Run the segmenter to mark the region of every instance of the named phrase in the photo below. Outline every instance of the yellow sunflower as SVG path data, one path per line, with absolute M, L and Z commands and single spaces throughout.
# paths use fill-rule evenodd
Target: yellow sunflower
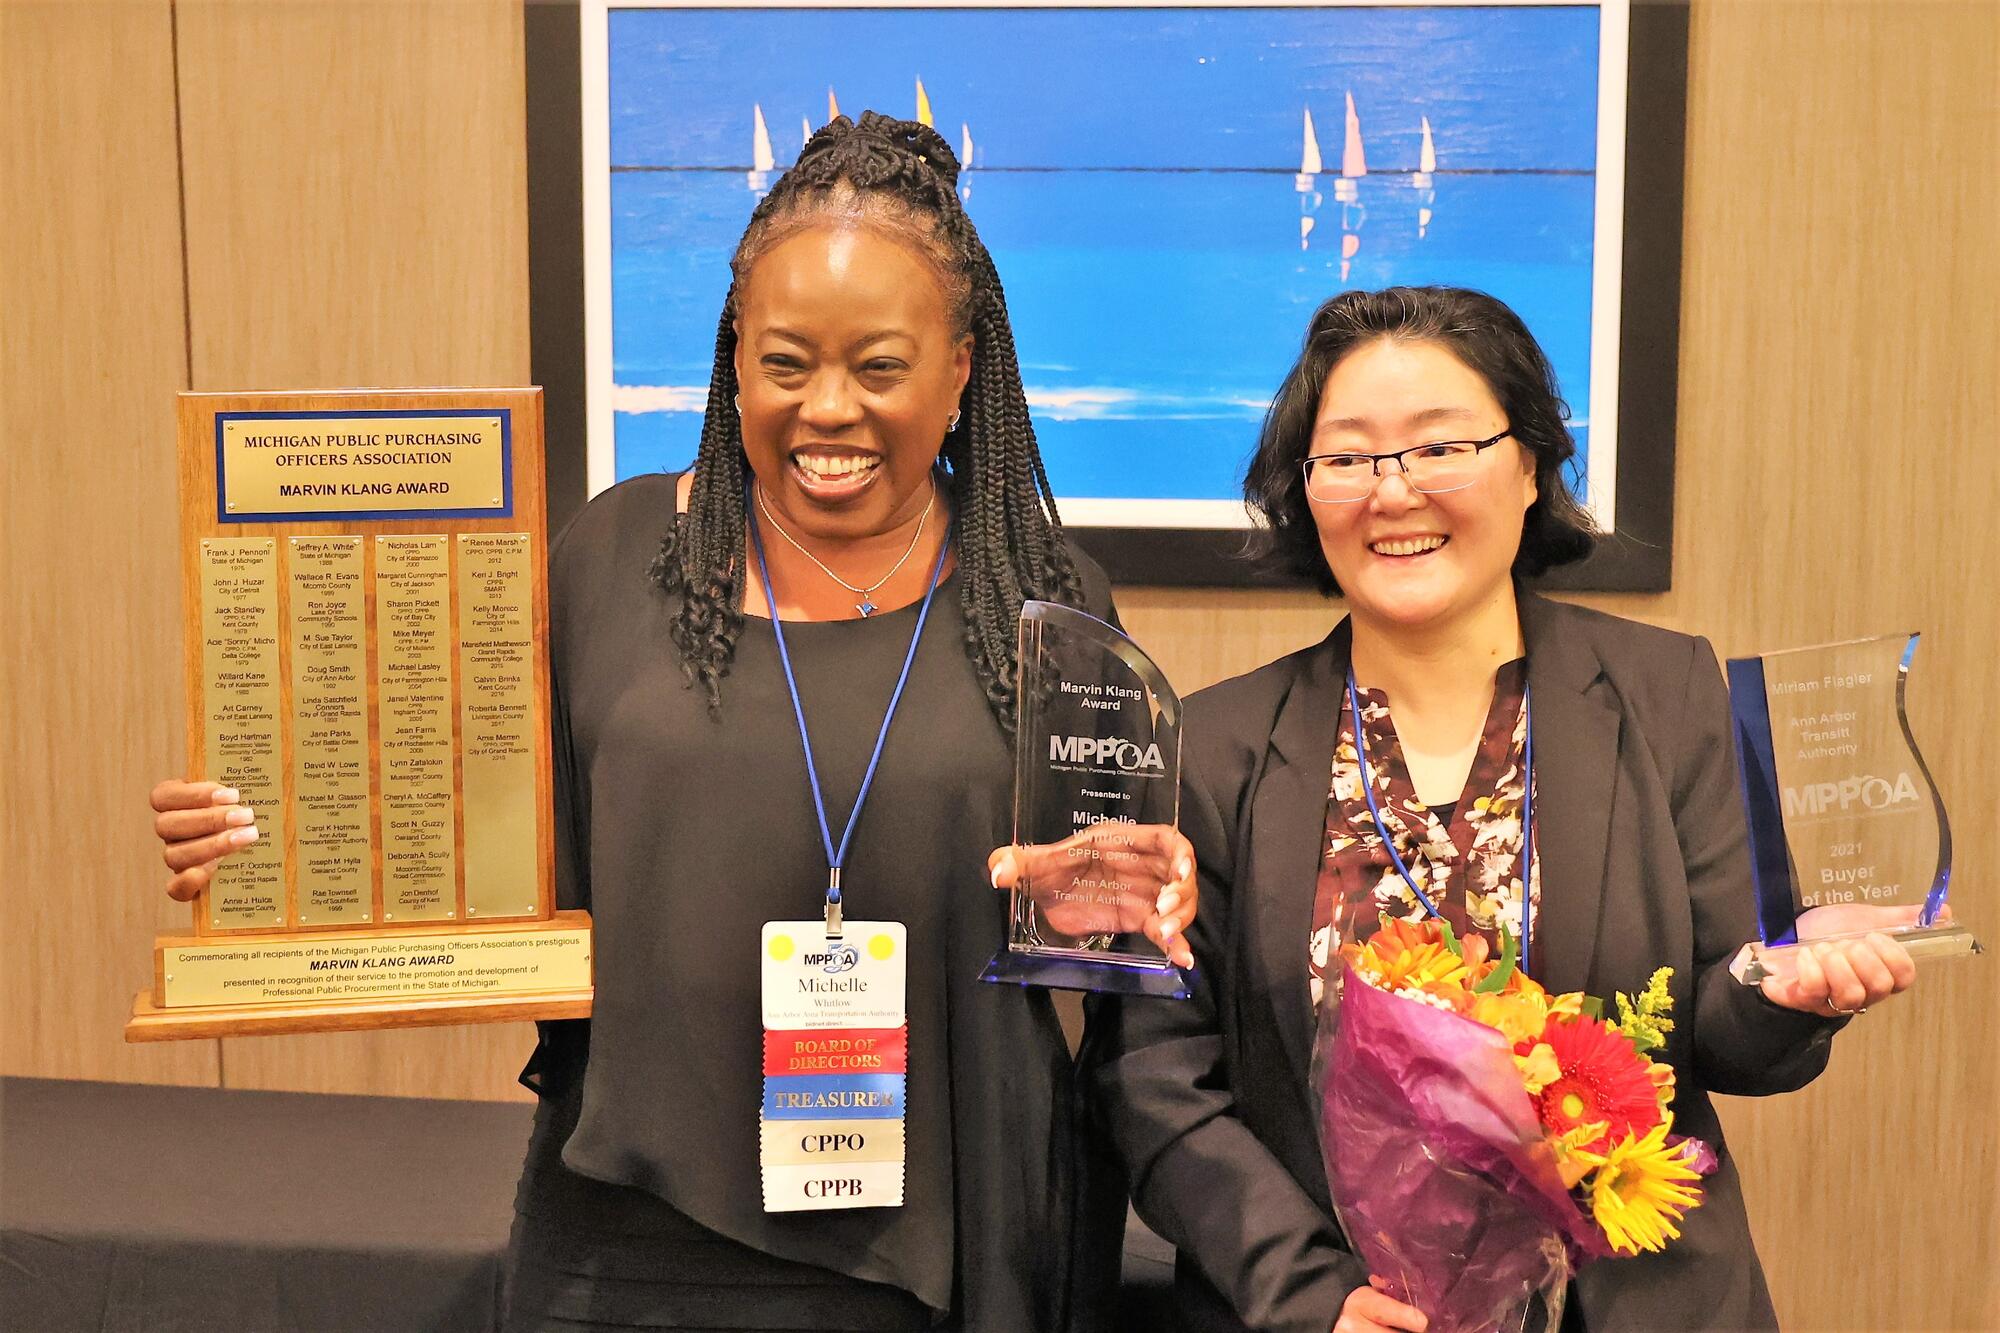
M 1701 1189 L 1686 1183 L 1700 1179 L 1680 1146 L 1666 1146 L 1671 1121 L 1664 1121 L 1639 1138 L 1628 1133 L 1602 1156 L 1587 1154 L 1598 1161 L 1590 1189 L 1592 1214 L 1615 1251 L 1628 1254 L 1661 1250 L 1681 1233 L 1674 1224 L 1701 1201 Z

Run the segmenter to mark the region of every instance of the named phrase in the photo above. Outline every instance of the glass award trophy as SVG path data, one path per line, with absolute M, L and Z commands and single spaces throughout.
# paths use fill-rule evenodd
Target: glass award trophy
M 1886 933 L 1918 960 L 1970 955 L 1981 950 L 1973 935 L 1945 912 L 1952 865 L 1952 842 L 1946 811 L 1910 730 L 1905 708 L 1909 673 L 1920 636 L 1913 632 L 1729 660 L 1727 670 L 1750 840 L 1761 942 L 1748 946 L 1731 970 L 1745 985 L 1792 973 L 1796 948 L 1815 942 Z
M 1171 880 L 1178 809 L 1181 703 L 1154 663 L 1124 634 L 1095 617 L 1059 604 L 1028 600 L 1021 611 L 1016 726 L 1015 855 L 1023 869 L 1011 892 L 1009 939 L 982 974 L 987 981 L 1124 994 L 1186 998 L 1188 991 L 1179 971 L 1142 931 L 1163 887 Z

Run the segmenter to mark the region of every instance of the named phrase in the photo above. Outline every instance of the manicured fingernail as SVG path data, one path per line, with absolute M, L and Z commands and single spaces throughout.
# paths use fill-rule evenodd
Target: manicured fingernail
M 1161 936 L 1163 940 L 1171 940 L 1177 933 L 1177 926 L 1172 922 L 1165 922 L 1161 928 Z
M 1187 879 L 1192 873 L 1193 868 L 1191 863 L 1184 860 L 1177 865 L 1175 871 L 1175 877 L 1182 880 Z
M 228 811 L 225 817 L 225 826 L 240 826 L 254 823 L 254 810 L 249 807 L 239 806 Z
M 228 788 L 218 788 L 212 794 L 211 798 L 212 804 L 231 805 L 237 804 L 240 799 L 240 794 L 236 789 Z
M 230 835 L 231 845 L 238 847 L 247 846 L 256 841 L 259 836 L 259 832 L 255 826 L 234 830 Z
M 1172 911 L 1181 901 L 1180 895 L 1173 891 L 1167 891 L 1160 896 L 1156 904 L 1156 910 L 1159 914 L 1164 915 Z
M 1000 879 L 1001 871 L 1001 866 L 997 863 L 992 869 L 990 873 L 990 877 L 993 888 L 998 889 L 1001 887 Z

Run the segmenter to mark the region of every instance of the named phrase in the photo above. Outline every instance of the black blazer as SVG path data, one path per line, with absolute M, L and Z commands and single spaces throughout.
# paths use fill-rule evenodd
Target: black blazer
M 1309 1000 L 1308 938 L 1350 638 L 1345 620 L 1324 642 L 1190 697 L 1185 710 L 1182 824 L 1200 856 L 1201 911 L 1189 934 L 1198 964 L 1192 1001 L 1097 1001 L 1091 1055 L 1100 1114 L 1126 1166 L 1139 1215 L 1180 1250 L 1175 1284 L 1186 1329 L 1329 1331 L 1348 1292 L 1366 1282 L 1365 1266 L 1346 1249 L 1329 1204 L 1307 1072 L 1315 1020 Z M 1837 1023 L 1782 1009 L 1727 975 L 1727 963 L 1754 932 L 1750 869 L 1724 686 L 1708 642 L 1526 594 L 1520 600 L 1536 741 L 1536 805 L 1542 885 L 1535 972 L 1551 991 L 1638 992 L 1656 967 L 1672 965 L 1675 1028 L 1665 1052 L 1677 1073 L 1676 1130 L 1713 1144 L 1722 1164 L 1666 1253 L 1593 1263 L 1576 1278 L 1574 1299 L 1589 1330 L 1775 1327 L 1775 1318 L 1710 1094 L 1757 1095 L 1797 1089 L 1822 1071 Z

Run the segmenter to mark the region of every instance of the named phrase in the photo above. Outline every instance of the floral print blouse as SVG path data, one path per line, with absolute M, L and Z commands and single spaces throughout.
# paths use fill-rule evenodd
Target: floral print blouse
M 1499 668 L 1492 703 L 1463 791 L 1445 820 L 1418 799 L 1404 762 L 1385 693 L 1358 688 L 1370 776 L 1381 817 L 1408 869 L 1456 932 L 1484 934 L 1498 952 L 1497 924 L 1503 920 L 1518 933 L 1521 916 L 1522 811 L 1527 727 L 1525 658 Z M 1391 861 L 1363 794 L 1352 729 L 1352 709 L 1341 707 L 1310 940 L 1311 996 L 1316 1013 L 1323 997 L 1328 964 L 1343 943 L 1372 934 L 1381 917 L 1417 921 L 1429 915 Z M 1539 905 L 1541 882 L 1538 853 L 1531 877 L 1534 890 L 1530 922 Z

